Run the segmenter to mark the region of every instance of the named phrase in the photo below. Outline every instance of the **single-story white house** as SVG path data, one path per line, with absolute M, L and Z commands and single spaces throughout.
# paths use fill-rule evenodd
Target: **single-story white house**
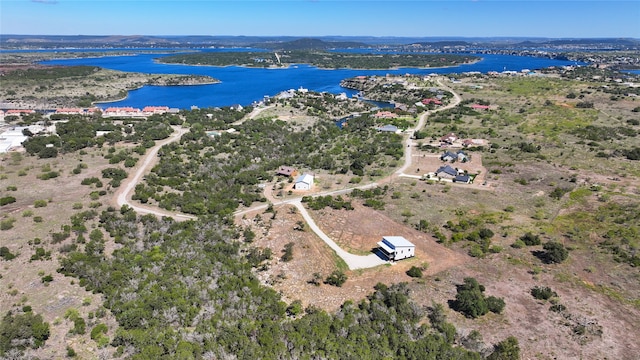
M 294 185 L 294 189 L 299 190 L 310 190 L 313 185 L 314 181 L 314 177 L 312 175 L 308 174 L 304 174 L 299 176 L 296 180 Z
M 415 245 L 402 236 L 384 236 L 382 240 L 377 243 L 382 253 L 390 260 L 399 260 L 415 256 Z

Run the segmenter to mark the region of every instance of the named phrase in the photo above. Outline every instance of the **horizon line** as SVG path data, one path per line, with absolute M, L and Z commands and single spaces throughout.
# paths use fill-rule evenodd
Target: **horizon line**
M 490 35 L 480 36 L 458 35 L 238 35 L 220 34 L 216 35 L 198 34 L 21 34 L 17 33 L 7 34 L 0 33 L 0 37 L 11 36 L 72 36 L 79 37 L 86 36 L 107 37 L 111 36 L 132 37 L 141 37 L 145 36 L 152 37 L 187 37 L 191 36 L 206 37 L 256 37 L 263 38 L 286 37 L 309 38 L 337 37 L 352 38 L 395 38 L 399 39 L 406 38 L 474 38 L 478 39 L 489 38 L 525 38 L 548 39 L 627 39 L 640 40 L 640 39 L 632 36 L 590 36 L 586 37 L 566 36 L 549 36 L 505 35 Z

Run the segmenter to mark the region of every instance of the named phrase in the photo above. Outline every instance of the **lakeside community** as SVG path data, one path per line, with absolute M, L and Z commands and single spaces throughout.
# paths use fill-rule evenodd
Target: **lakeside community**
M 364 299 L 372 287 L 372 277 L 384 283 L 410 282 L 419 304 L 427 309 L 430 300 L 444 303 L 455 296 L 451 290 L 466 276 L 483 276 L 489 292 L 508 299 L 506 311 L 489 316 L 486 325 L 452 312 L 447 315 L 467 329 L 497 328 L 487 333 L 487 342 L 495 343 L 508 335 L 518 336 L 527 354 L 535 354 L 543 340 L 521 341 L 533 338 L 540 323 L 564 345 L 561 355 L 589 350 L 596 342 L 610 341 L 602 327 L 620 334 L 633 320 L 611 322 L 603 318 L 586 321 L 572 314 L 592 314 L 573 294 L 585 290 L 580 286 L 566 290 L 554 277 L 563 271 L 517 243 L 524 232 L 536 228 L 527 221 L 553 221 L 562 208 L 559 199 L 568 184 L 577 188 L 569 197 L 596 195 L 589 203 L 599 204 L 605 193 L 619 199 L 636 188 L 635 179 L 625 178 L 625 185 L 601 191 L 602 176 L 581 172 L 575 163 L 550 163 L 551 155 L 564 160 L 560 143 L 542 142 L 543 130 L 494 133 L 492 128 L 514 126 L 514 118 L 523 121 L 530 104 L 507 89 L 499 90 L 517 105 L 479 94 L 493 86 L 487 79 L 509 79 L 501 84 L 547 86 L 543 81 L 554 74 L 529 70 L 511 73 L 468 73 L 461 76 L 359 76 L 348 80 L 358 95 L 317 93 L 303 87 L 287 90 L 247 106 L 233 105 L 223 110 L 242 119 L 215 122 L 217 110 L 191 108 L 200 118 L 186 127 L 166 125 L 170 134 L 136 157 L 130 174 L 118 191 L 109 184 L 103 195 L 115 191 L 122 216 L 129 210 L 168 219 L 197 221 L 197 214 L 185 212 L 186 207 L 164 206 L 160 197 L 140 198 L 151 179 L 153 192 L 160 188 L 157 173 L 143 181 L 144 175 L 157 163 L 168 165 L 186 155 L 174 144 L 158 157 L 160 146 L 174 142 L 189 132 L 190 149 L 207 149 L 206 164 L 194 168 L 209 179 L 213 177 L 210 166 L 225 155 L 213 156 L 218 145 L 237 142 L 243 137 L 243 122 L 254 118 L 263 126 L 280 123 L 301 131 L 313 125 L 314 105 L 330 115 L 324 132 L 340 132 L 331 127 L 332 120 L 338 128 L 347 129 L 365 125 L 372 142 L 394 141 L 400 151 L 361 173 L 296 164 L 292 156 L 266 174 L 251 172 L 242 180 L 254 186 L 261 197 L 231 214 L 243 232 L 247 258 L 256 257 L 255 273 L 260 282 L 276 289 L 284 301 L 336 310 L 344 299 Z M 49 111 L 8 108 L 0 112 L 5 131 L 0 135 L 0 151 L 22 152 L 21 142 L 36 134 L 56 134 L 56 125 L 78 116 L 105 119 L 129 131 L 128 124 L 166 116 L 185 121 L 190 112 L 167 106 L 58 107 Z M 330 197 L 344 206 L 342 195 L 350 191 L 371 193 L 387 191 L 388 210 L 382 211 L 379 198 L 359 201 L 347 211 L 342 208 L 313 211 L 302 203 L 313 197 Z M 570 309 L 562 312 L 565 321 L 558 331 L 556 312 L 540 312 L 527 290 L 543 281 L 552 284 Z M 569 264 L 577 279 L 593 279 L 602 269 L 589 269 L 580 258 L 584 250 L 568 237 L 561 242 L 574 244 Z M 115 145 L 83 155 L 64 156 L 68 161 L 93 162 L 116 152 Z M 520 322 L 524 305 L 539 317 L 530 330 L 496 323 L 501 321 Z M 558 109 L 558 114 L 569 108 L 563 94 L 552 94 L 547 102 L 536 98 L 540 109 Z M 562 336 L 565 328 L 582 330 L 580 347 Z M 189 166 L 181 162 L 163 169 L 177 172 L 176 179 Z M 611 103 L 633 102 L 634 92 L 630 91 Z M 262 257 L 263 248 L 276 253 L 283 248 L 284 256 Z M 382 102 L 383 106 L 352 107 L 370 100 Z M 409 269 L 430 274 L 412 280 Z M 583 87 L 578 96 L 592 97 L 592 88 Z M 378 95 L 390 90 L 399 97 L 389 100 Z M 625 346 L 634 346 L 626 341 L 614 351 L 625 355 Z M 618 312 L 636 311 L 614 302 Z M 346 281 L 345 288 L 330 286 L 334 280 Z M 508 263 L 509 282 L 499 278 L 503 272 Z M 247 162 L 250 166 L 267 161 L 258 157 Z M 541 233 L 545 241 L 553 242 L 556 235 Z M 468 335 L 460 332 L 455 343 L 460 345 Z M 626 84 L 624 79 L 610 78 L 610 84 Z M 42 120 L 21 124 L 22 119 L 37 118 Z M 563 192 L 558 198 L 550 198 L 558 188 Z M 633 172 L 630 167 L 608 172 Z M 98 198 L 98 186 L 89 185 Z M 537 141 L 546 147 L 541 151 L 535 146 Z M 109 132 L 95 131 L 96 138 Z M 50 198 L 51 209 L 59 200 Z M 198 127 L 197 137 L 188 131 Z M 283 260 L 294 252 L 295 260 Z M 317 246 L 317 238 L 327 243 Z M 323 284 L 321 278 L 331 272 Z M 291 315 L 293 321 L 303 315 Z M 117 243 L 116 248 L 129 245 Z

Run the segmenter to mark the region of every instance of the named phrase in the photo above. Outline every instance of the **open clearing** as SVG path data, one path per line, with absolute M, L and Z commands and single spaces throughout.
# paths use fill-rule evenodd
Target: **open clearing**
M 247 214 L 240 222 L 244 226 L 251 226 L 257 234 L 255 246 L 270 248 L 275 254 L 266 271 L 258 272 L 259 277 L 266 283 L 271 285 L 289 300 L 301 300 L 304 305 L 313 305 L 329 310 L 335 310 L 347 299 L 360 300 L 373 291 L 373 287 L 379 282 L 390 284 L 411 279 L 405 272 L 412 266 L 421 266 L 429 264 L 425 273 L 433 275 L 463 263 L 466 257 L 436 243 L 430 236 L 402 225 L 381 214 L 361 205 L 356 205 L 353 211 L 328 209 L 310 212 L 312 216 L 322 230 L 342 247 L 352 253 L 367 254 L 384 235 L 397 235 L 406 237 L 416 245 L 416 257 L 395 263 L 365 270 L 349 271 L 343 267 L 349 279 L 341 288 L 323 284 L 317 287 L 309 282 L 316 272 L 322 274 L 323 279 L 332 271 L 340 267 L 340 261 L 332 250 L 310 230 L 302 231 L 292 230 L 303 217 L 290 205 L 275 207 L 277 217 L 272 220 L 272 214 L 260 212 Z M 284 245 L 290 242 L 294 243 L 293 260 L 285 262 L 280 259 Z M 261 220 L 256 222 L 256 214 Z

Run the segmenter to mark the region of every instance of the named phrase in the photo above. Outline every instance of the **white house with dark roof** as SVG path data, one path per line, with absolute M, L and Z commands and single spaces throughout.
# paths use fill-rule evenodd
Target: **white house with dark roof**
M 459 174 L 458 170 L 448 165 L 444 165 L 439 168 L 435 173 L 438 178 L 448 179 L 449 180 L 453 180 L 456 176 L 460 175 Z
M 463 183 L 467 184 L 471 182 L 471 177 L 468 175 L 457 175 L 453 180 L 453 182 L 458 183 Z
M 294 185 L 294 189 L 299 190 L 310 190 L 312 187 L 314 182 L 314 178 L 312 175 L 308 174 L 304 174 L 299 176 L 296 180 Z
M 450 151 L 446 151 L 442 154 L 440 158 L 442 161 L 451 162 L 456 161 L 463 162 L 467 162 L 469 159 L 467 155 L 461 150 L 455 152 Z
M 402 236 L 383 236 L 383 240 L 377 243 L 381 252 L 390 260 L 399 260 L 415 256 L 415 245 Z

